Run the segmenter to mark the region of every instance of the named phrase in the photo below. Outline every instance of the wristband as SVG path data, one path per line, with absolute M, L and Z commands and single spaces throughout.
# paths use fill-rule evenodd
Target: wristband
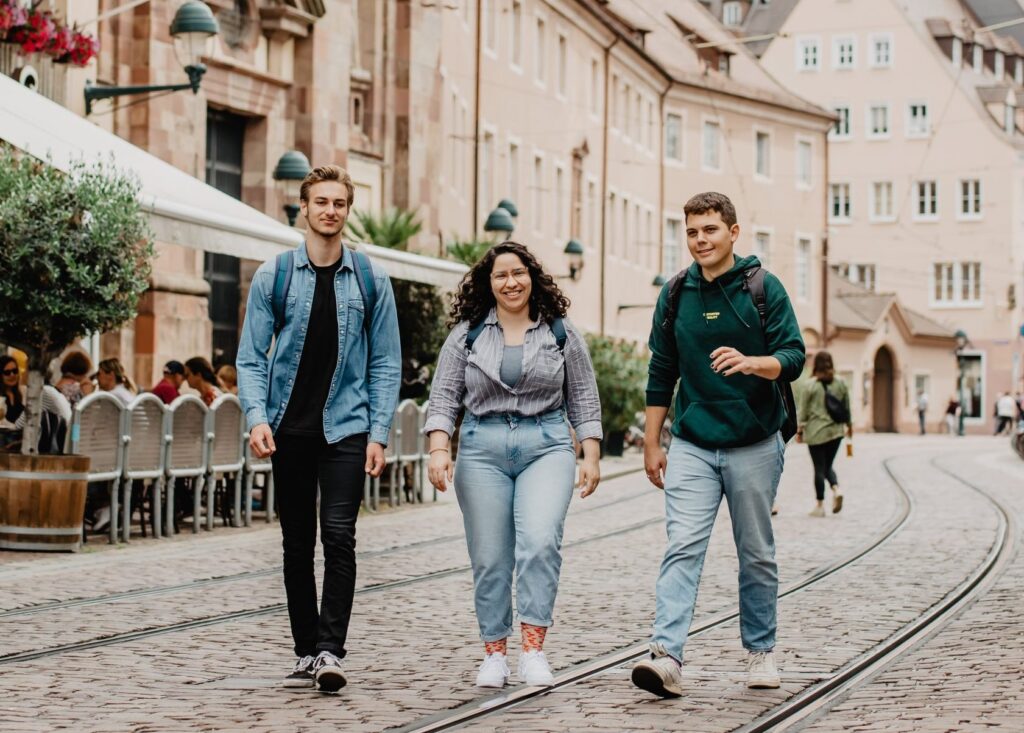
M 430 450 L 428 454 L 431 455 L 436 452 L 442 451 L 447 453 L 450 450 L 447 448 L 436 448 L 431 450 Z

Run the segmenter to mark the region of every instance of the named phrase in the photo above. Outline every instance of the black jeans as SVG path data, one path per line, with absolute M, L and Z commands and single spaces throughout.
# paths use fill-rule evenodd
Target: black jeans
M 275 437 L 277 449 L 272 461 L 283 540 L 284 579 L 295 654 L 300 657 L 327 650 L 343 658 L 356 580 L 355 527 L 364 487 L 367 434 L 359 434 L 328 445 L 323 438 L 281 434 Z M 318 611 L 314 566 L 314 555 L 317 532 L 317 485 L 320 489 L 320 529 L 325 561 L 322 601 Z
M 832 466 L 842 440 L 841 437 L 828 442 L 816 445 L 810 445 L 809 449 L 814 468 L 814 483 L 816 498 L 819 502 L 824 499 L 825 479 L 833 487 L 838 486 L 838 479 Z

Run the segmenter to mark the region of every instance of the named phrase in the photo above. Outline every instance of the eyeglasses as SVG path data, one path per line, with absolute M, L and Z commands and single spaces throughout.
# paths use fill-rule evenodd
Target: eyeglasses
M 16 368 L 11 368 L 3 370 L 2 373 L 3 376 L 13 376 L 19 374 L 19 369 L 15 367 Z
M 510 276 L 517 281 L 524 282 L 530 279 L 530 274 L 528 269 L 524 268 L 519 268 L 506 272 L 502 272 L 492 273 L 491 278 L 494 283 L 504 283 L 508 278 Z

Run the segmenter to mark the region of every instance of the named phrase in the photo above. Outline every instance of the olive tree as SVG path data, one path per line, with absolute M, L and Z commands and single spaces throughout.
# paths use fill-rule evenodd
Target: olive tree
M 29 371 L 22 453 L 36 453 L 42 408 L 42 393 L 46 366 L 77 338 L 93 333 L 116 329 L 136 315 L 139 297 L 146 289 L 154 250 L 151 237 L 137 199 L 139 188 L 136 179 L 117 170 L 112 163 L 75 164 L 66 173 L 35 159 L 0 147 L 0 341 L 28 354 Z

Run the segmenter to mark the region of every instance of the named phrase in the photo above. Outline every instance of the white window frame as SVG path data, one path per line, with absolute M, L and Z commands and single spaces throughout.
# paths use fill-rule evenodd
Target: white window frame
M 828 212 L 828 219 L 829 223 L 840 224 L 847 224 L 851 222 L 852 216 L 852 184 L 846 181 L 833 181 L 829 183 Z M 841 194 L 838 198 L 840 205 L 840 214 L 835 214 L 835 206 L 837 199 L 837 191 Z
M 482 120 L 480 126 L 481 132 L 478 164 L 479 168 L 477 173 L 480 190 L 481 205 L 487 206 L 489 202 L 497 198 L 497 170 L 496 161 L 497 157 L 498 135 L 497 129 L 494 125 Z M 486 209 L 483 213 L 486 218 Z
M 686 246 L 685 240 L 686 238 L 683 219 L 677 216 L 665 215 L 663 223 L 664 234 L 662 247 L 660 271 L 668 279 L 682 270 L 683 256 L 682 248 Z M 675 247 L 676 259 L 673 268 L 669 270 L 666 254 L 668 253 L 671 242 L 669 236 L 670 222 L 679 225 L 676 234 Z
M 974 43 L 972 47 L 972 68 L 975 73 L 982 74 L 984 70 L 984 49 L 979 43 Z
M 482 0 L 481 9 L 483 13 L 481 28 L 483 39 L 482 45 L 484 54 L 492 59 L 497 59 L 498 55 L 497 51 L 498 35 L 498 16 L 499 12 L 496 6 L 498 0 Z
M 894 222 L 896 220 L 895 211 L 895 182 L 892 180 L 884 180 L 869 182 L 869 221 L 880 223 Z M 889 185 L 888 214 L 881 214 L 877 213 L 878 205 L 877 191 L 876 187 L 885 184 Z
M 533 30 L 534 40 L 534 84 L 543 89 L 547 89 L 547 50 L 548 24 L 546 16 L 537 12 L 534 16 Z
M 846 103 L 838 103 L 832 105 L 832 111 L 842 118 L 839 110 L 845 110 L 845 119 L 846 127 L 845 132 L 841 133 L 836 131 L 836 124 L 829 128 L 828 137 L 829 141 L 849 141 L 852 137 L 852 109 L 850 105 Z
M 803 36 L 796 39 L 795 47 L 796 57 L 796 67 L 797 71 L 809 72 L 810 71 L 819 71 L 821 67 L 821 39 L 817 36 Z M 814 48 L 814 56 L 813 63 L 805 63 L 807 56 L 804 50 Z
M 812 138 L 800 135 L 797 135 L 795 141 L 795 185 L 798 190 L 807 191 L 812 190 L 814 183 L 814 172 L 813 168 L 814 154 L 814 146 Z M 802 177 L 800 154 L 803 145 L 807 146 L 809 151 L 808 170 L 809 179 L 805 180 Z
M 701 131 L 701 169 L 708 172 L 719 173 L 723 170 L 722 162 L 723 154 L 723 130 L 721 118 L 709 116 L 702 116 Z M 717 131 L 716 142 L 716 148 L 717 166 L 712 166 L 707 163 L 707 149 L 706 149 L 708 125 L 713 125 Z
M 951 50 L 951 62 L 953 66 L 959 69 L 963 64 L 963 42 L 961 38 L 954 37 L 952 41 Z
M 996 49 L 994 56 L 994 75 L 997 81 L 1003 81 L 1005 74 L 1005 55 L 1000 51 Z
M 849 266 L 849 272 L 848 279 L 852 282 L 872 292 L 878 292 L 878 277 L 877 279 L 878 268 L 875 263 L 851 263 Z M 871 277 L 870 285 L 865 282 L 866 278 L 861 277 L 866 271 L 870 267 Z
M 553 230 L 556 243 L 567 238 L 567 215 L 568 211 L 567 198 L 564 191 L 566 182 L 566 164 L 562 161 L 555 159 L 554 164 L 554 226 Z
M 937 179 L 918 179 L 913 182 L 913 207 L 912 220 L 919 222 L 936 222 L 939 218 L 939 188 Z M 922 200 L 920 186 L 923 184 L 931 184 L 932 201 L 934 204 L 935 213 L 920 213 L 920 204 Z
M 600 104 L 603 94 L 603 90 L 600 59 L 591 56 L 590 71 L 590 86 L 589 113 L 592 119 L 599 119 L 600 109 Z
M 621 97 L 619 105 L 619 113 L 621 117 L 620 131 L 624 139 L 631 142 L 631 113 L 633 94 L 633 88 L 631 83 L 623 78 L 620 88 L 621 92 Z
M 568 97 L 570 69 L 570 50 L 568 36 L 564 31 L 557 31 L 555 48 L 556 54 L 555 62 L 556 64 L 556 86 L 555 84 L 556 97 L 561 101 L 567 101 Z
M 956 219 L 959 221 L 979 221 L 983 219 L 984 206 L 983 195 L 983 187 L 980 178 L 958 178 L 956 184 Z M 963 212 L 963 184 L 968 182 L 974 182 L 976 185 L 974 194 L 976 198 L 977 211 Z
M 975 309 L 984 307 L 984 270 L 983 263 L 979 260 L 948 260 L 932 261 L 929 276 L 929 307 L 936 309 L 959 309 L 968 308 Z M 978 294 L 978 298 L 963 299 L 963 273 L 964 265 L 977 265 L 977 285 L 974 289 Z M 936 299 L 935 294 L 937 282 L 936 271 L 937 266 L 942 266 L 949 275 L 949 279 L 943 278 L 943 283 L 951 285 L 952 299 Z
M 753 229 L 753 243 L 756 244 L 760 236 L 767 237 L 768 242 L 767 247 L 763 255 L 752 245 L 751 253 L 757 256 L 761 262 L 762 266 L 767 269 L 770 269 L 772 256 L 772 245 L 774 238 L 774 228 L 763 226 L 755 226 Z
M 544 152 L 534 148 L 532 152 L 531 167 L 531 182 L 532 202 L 531 223 L 534 233 L 540 236 L 543 232 L 544 218 L 544 202 L 545 194 L 543 182 L 546 165 Z M 540 165 L 538 174 L 538 161 Z
M 773 156 L 773 134 L 770 129 L 754 126 L 753 130 L 754 134 L 754 180 L 759 182 L 768 183 L 772 182 Z M 758 145 L 759 136 L 765 136 L 767 140 L 767 152 L 766 157 L 767 169 L 764 174 L 759 170 L 760 156 Z
M 619 87 L 622 81 L 619 75 L 613 72 L 611 75 L 610 86 L 608 97 L 606 102 L 609 106 L 608 115 L 609 126 L 613 134 L 620 134 L 618 122 L 619 108 L 621 102 L 619 99 Z
M 906 137 L 914 139 L 922 139 L 930 137 L 932 131 L 931 126 L 931 111 L 928 102 L 917 100 L 912 100 L 907 103 L 906 112 Z M 915 129 L 914 124 L 913 107 L 924 107 L 925 113 L 924 117 L 925 123 L 925 129 Z
M 587 176 L 586 181 L 587 193 L 585 201 L 585 215 L 581 213 L 581 222 L 586 218 L 588 233 L 583 243 L 585 247 L 594 248 L 601 238 L 601 226 L 602 202 L 597 177 Z
M 1014 104 L 1004 104 L 1004 131 L 1009 135 L 1014 135 L 1016 131 L 1016 120 L 1017 106 Z
M 510 8 L 509 35 L 509 48 L 510 66 L 517 74 L 523 74 L 523 38 L 524 0 L 512 0 Z
M 1014 75 L 1014 82 L 1018 85 L 1024 86 L 1024 59 L 1018 57 L 1015 62 Z
M 512 201 L 518 201 L 523 200 L 521 196 L 521 171 L 523 146 L 520 138 L 509 135 L 507 141 L 506 184 L 508 191 L 508 195 Z M 515 149 L 515 156 L 512 155 L 513 146 Z
M 801 303 L 809 303 L 813 294 L 814 284 L 813 274 L 814 270 L 813 262 L 814 258 L 814 239 L 812 235 L 802 232 L 796 232 L 794 236 L 795 240 L 794 255 L 794 288 L 797 301 Z M 808 242 L 806 268 L 806 283 L 801 283 L 800 279 L 801 275 L 800 267 L 801 263 L 801 245 L 804 241 Z M 806 292 L 801 288 L 806 285 Z
M 884 68 L 891 68 L 894 64 L 894 39 L 892 33 L 885 32 L 883 33 L 874 33 L 869 36 L 869 54 L 868 63 L 871 68 L 879 69 Z M 877 54 L 879 41 L 887 42 L 888 46 L 888 58 L 885 62 L 880 62 Z
M 852 70 L 856 68 L 857 45 L 856 37 L 851 35 L 845 35 L 841 36 L 834 36 L 832 44 L 832 68 L 835 70 Z M 843 46 L 849 46 L 849 59 L 844 62 L 843 55 Z
M 866 121 L 865 138 L 869 140 L 885 140 L 891 138 L 892 132 L 892 106 L 887 102 L 879 102 L 877 103 L 868 103 L 866 110 Z M 873 115 L 874 109 L 885 109 L 886 115 L 887 130 L 883 133 L 876 133 L 874 130 L 874 122 Z
M 729 28 L 738 28 L 742 23 L 743 17 L 741 3 L 736 0 L 729 0 L 723 3 L 722 8 L 722 21 L 723 25 Z
M 684 144 L 684 134 L 685 124 L 683 111 L 667 110 L 665 114 L 665 120 L 663 124 L 663 133 L 664 157 L 666 165 L 675 166 L 683 166 L 685 161 Z M 678 157 L 670 157 L 669 152 L 668 139 L 669 125 L 668 121 L 670 116 L 679 120 L 677 140 Z

